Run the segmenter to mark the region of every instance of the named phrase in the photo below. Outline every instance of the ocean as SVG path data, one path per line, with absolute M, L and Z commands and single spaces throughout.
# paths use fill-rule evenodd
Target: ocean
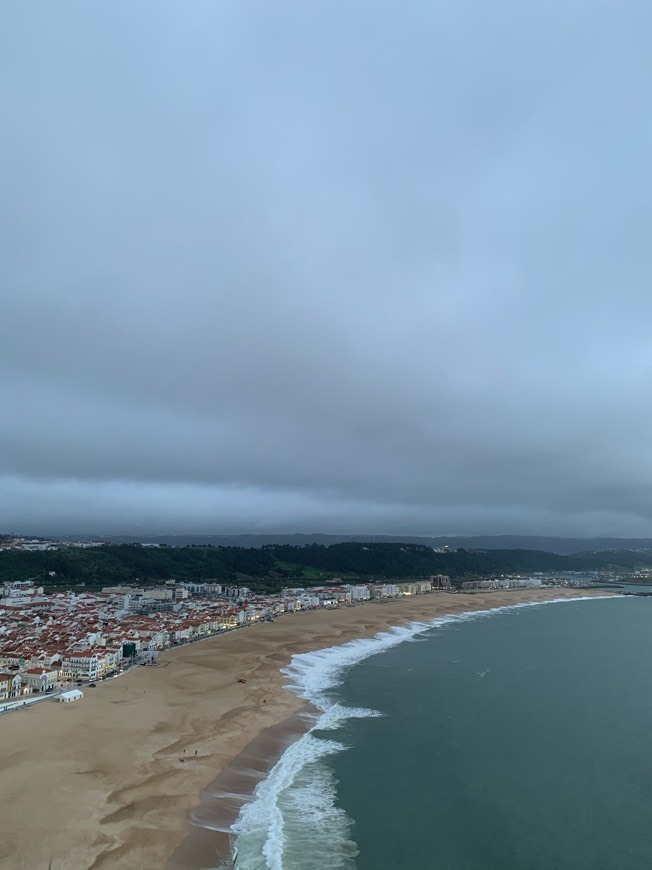
M 652 598 L 616 597 L 523 605 L 435 620 L 294 658 L 286 673 L 294 689 L 323 712 L 312 730 L 291 745 L 256 789 L 255 799 L 244 807 L 235 826 L 238 870 L 521 870 L 649 870 L 652 859 Z

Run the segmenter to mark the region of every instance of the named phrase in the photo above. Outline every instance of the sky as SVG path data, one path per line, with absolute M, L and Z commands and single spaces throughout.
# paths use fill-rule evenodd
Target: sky
M 652 4 L 633 0 L 455 0 L 317 0 L 64 3 L 4 5 L 0 25 L 0 530 L 39 534 L 298 532 L 417 534 L 524 534 L 652 536 L 652 243 Z

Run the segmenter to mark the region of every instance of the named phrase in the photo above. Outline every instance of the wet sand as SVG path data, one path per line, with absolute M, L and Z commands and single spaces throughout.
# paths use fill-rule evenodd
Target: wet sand
M 68 705 L 48 701 L 0 717 L 0 798 L 4 810 L 0 837 L 0 867 L 33 870 L 95 870 L 102 867 L 141 870 L 197 866 L 224 848 L 226 834 L 207 834 L 189 823 L 193 811 L 199 821 L 213 815 L 219 827 L 227 827 L 242 801 L 225 799 L 225 794 L 243 794 L 255 784 L 286 745 L 308 726 L 299 716 L 305 703 L 282 685 L 286 680 L 279 670 L 293 655 L 371 635 L 391 626 L 448 613 L 491 608 L 507 604 L 590 594 L 583 590 L 516 590 L 467 594 L 437 593 L 331 611 L 324 610 L 287 616 L 166 652 L 157 667 L 145 667 L 87 690 L 83 700 Z
M 223 864 L 230 866 L 229 861 L 232 853 L 229 833 L 243 806 L 253 798 L 255 788 L 264 779 L 287 748 L 315 724 L 319 716 L 317 708 L 306 707 L 274 727 L 265 729 L 219 773 L 215 780 L 202 792 L 200 804 L 191 812 L 191 831 L 171 856 L 166 866 L 170 870 L 197 870 L 201 868 L 214 868 Z

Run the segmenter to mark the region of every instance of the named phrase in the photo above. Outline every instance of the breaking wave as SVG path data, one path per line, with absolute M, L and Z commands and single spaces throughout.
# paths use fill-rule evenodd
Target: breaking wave
M 328 694 L 341 683 L 343 676 L 353 665 L 402 643 L 417 639 L 420 634 L 432 628 L 493 616 L 503 612 L 548 604 L 595 600 L 606 596 L 581 596 L 507 605 L 491 609 L 443 616 L 380 632 L 371 638 L 353 640 L 344 644 L 293 656 L 289 667 L 281 669 L 291 680 L 287 687 L 322 711 L 313 728 L 287 749 L 266 778 L 255 789 L 253 801 L 244 806 L 232 829 L 237 850 L 237 870 L 354 870 L 358 849 L 351 836 L 352 821 L 336 803 L 336 779 L 324 759 L 349 748 L 336 740 L 318 736 L 317 732 L 338 730 L 348 719 L 382 716 L 378 711 L 342 706 Z

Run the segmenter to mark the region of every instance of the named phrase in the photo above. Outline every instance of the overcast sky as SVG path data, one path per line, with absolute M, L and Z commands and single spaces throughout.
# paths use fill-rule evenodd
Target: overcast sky
M 4 4 L 0 26 L 0 531 L 116 533 L 267 531 L 377 532 L 426 534 L 505 533 L 652 535 L 652 3 L 621 0 L 378 1 L 65 2 Z

